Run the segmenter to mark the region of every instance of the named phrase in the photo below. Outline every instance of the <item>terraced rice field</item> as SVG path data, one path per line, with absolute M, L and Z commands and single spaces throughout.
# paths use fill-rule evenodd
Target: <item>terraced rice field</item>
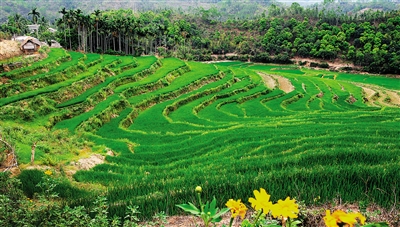
M 73 176 L 76 181 L 101 184 L 107 187 L 107 199 L 111 203 L 110 214 L 124 215 L 125 206 L 131 204 L 139 205 L 141 213 L 147 217 L 161 210 L 173 215 L 177 210 L 176 204 L 194 200 L 193 188 L 198 185 L 202 186 L 206 197 L 217 196 L 221 204 L 231 198 L 244 200 L 252 195 L 253 190 L 262 187 L 273 195 L 272 200 L 289 196 L 309 204 L 317 197 L 321 197 L 320 201 L 373 202 L 387 207 L 392 205 L 398 192 L 400 175 L 400 107 L 398 102 L 400 90 L 399 79 L 367 75 L 358 75 L 303 69 L 292 66 L 263 65 L 236 62 L 210 64 L 184 61 L 172 58 L 160 59 L 151 56 L 134 58 L 127 56 L 90 55 L 54 50 L 49 54 L 55 59 L 67 56 L 69 60 L 56 62 L 52 68 L 19 78 L 17 73 L 10 72 L 1 76 L 9 78 L 8 83 L 0 86 L 3 91 L 0 101 L 0 113 L 2 120 L 24 119 L 28 121 L 42 121 L 51 130 L 66 129 L 73 133 L 81 133 L 96 144 L 105 145 L 117 155 L 106 157 L 106 162 L 88 171 L 79 171 Z M 92 198 L 72 198 L 77 203 L 90 203 Z M 12 93 L 4 87 L 14 87 Z

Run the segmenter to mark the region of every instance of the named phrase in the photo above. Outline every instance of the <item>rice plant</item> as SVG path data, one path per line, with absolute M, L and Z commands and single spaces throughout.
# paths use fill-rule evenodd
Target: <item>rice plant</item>
M 254 64 L 236 62 L 209 64 L 194 62 L 186 62 L 172 58 L 103 56 L 92 54 L 82 57 L 70 52 L 71 62 L 82 60 L 86 68 L 69 79 L 58 81 L 51 85 L 0 99 L 0 113 L 11 115 L 23 114 L 23 107 L 29 102 L 30 112 L 23 115 L 29 118 L 30 114 L 44 113 L 38 120 L 46 122 L 51 129 L 67 129 L 71 133 L 80 134 L 87 140 L 112 150 L 117 156 L 106 156 L 106 162 L 87 171 L 79 171 L 73 176 L 76 181 L 104 185 L 110 205 L 110 215 L 123 215 L 129 201 L 139 206 L 143 216 L 151 217 L 155 211 L 166 211 L 169 215 L 181 212 L 174 205 L 194 200 L 192 190 L 194 185 L 202 185 L 204 196 L 218 195 L 222 202 L 232 198 L 249 198 L 254 188 L 264 188 L 273 195 L 273 201 L 288 196 L 311 203 L 319 195 L 322 202 L 331 202 L 338 199 L 349 202 L 364 201 L 372 202 L 388 207 L 393 204 L 392 190 L 399 187 L 400 146 L 398 142 L 400 109 L 395 107 L 375 107 L 363 102 L 362 89 L 354 83 L 369 83 L 400 92 L 400 85 L 391 78 L 379 77 L 368 75 L 355 75 L 285 66 Z M 288 93 L 276 87 L 268 90 L 258 72 L 286 78 L 294 90 Z M 88 204 L 91 197 L 72 196 L 73 203 Z M 45 111 L 35 107 L 47 102 L 51 107 Z M 52 69 L 49 73 L 66 68 L 66 63 Z M 68 98 L 56 98 L 69 93 Z

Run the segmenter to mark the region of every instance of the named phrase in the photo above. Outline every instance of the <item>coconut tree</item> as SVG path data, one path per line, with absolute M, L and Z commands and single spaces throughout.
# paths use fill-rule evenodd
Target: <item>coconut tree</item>
M 37 24 L 37 20 L 40 16 L 40 14 L 37 10 L 37 8 L 33 8 L 28 14 L 28 15 L 32 15 L 32 22 L 35 24 Z
M 9 22 L 11 21 L 12 26 L 16 28 L 16 34 L 19 35 L 24 34 L 27 30 L 27 23 L 26 19 L 21 16 L 21 15 L 17 13 L 9 19 L 12 19 Z

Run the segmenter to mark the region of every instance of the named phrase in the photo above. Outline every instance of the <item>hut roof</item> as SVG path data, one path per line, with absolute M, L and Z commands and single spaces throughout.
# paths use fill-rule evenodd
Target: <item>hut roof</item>
M 32 37 L 29 37 L 27 38 L 22 42 L 20 47 L 22 48 L 20 49 L 34 49 L 35 45 L 35 44 L 39 46 L 41 46 L 41 42 L 37 39 Z

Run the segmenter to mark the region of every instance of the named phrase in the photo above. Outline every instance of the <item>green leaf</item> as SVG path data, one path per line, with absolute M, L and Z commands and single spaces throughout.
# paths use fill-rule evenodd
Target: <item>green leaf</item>
M 221 221 L 222 219 L 222 217 L 212 217 L 211 222 L 213 223 L 217 223 Z
M 296 221 L 292 221 L 290 224 L 290 227 L 297 227 L 298 224 L 301 224 L 301 221 L 297 220 Z
M 193 204 L 189 202 L 189 204 L 183 204 L 175 205 L 178 207 L 182 209 L 186 212 L 190 212 L 192 214 L 196 215 L 200 215 L 201 211 Z
M 206 215 L 209 211 L 210 213 L 210 205 L 208 201 L 207 201 L 205 205 L 204 206 L 204 212 Z
M 230 209 L 228 208 L 225 208 L 221 209 L 221 211 L 213 216 L 213 218 L 212 216 L 213 220 L 217 218 L 221 218 L 222 220 L 221 216 L 228 212 Z
M 389 226 L 388 224 L 384 222 L 379 222 L 381 223 L 373 223 L 362 226 L 364 227 L 389 227 Z
M 216 203 L 216 198 L 214 197 L 210 205 L 210 211 L 209 211 L 213 217 L 215 215 L 217 211 L 216 205 L 217 201 Z
M 244 222 L 241 223 L 241 227 L 254 227 L 254 225 L 249 222 L 250 221 L 246 219 L 242 221 Z
M 204 211 L 207 215 L 208 212 L 210 212 L 210 216 L 214 216 L 216 214 L 217 210 L 216 205 L 216 201 L 215 196 L 211 202 L 210 204 L 207 200 L 207 203 L 205 204 Z

